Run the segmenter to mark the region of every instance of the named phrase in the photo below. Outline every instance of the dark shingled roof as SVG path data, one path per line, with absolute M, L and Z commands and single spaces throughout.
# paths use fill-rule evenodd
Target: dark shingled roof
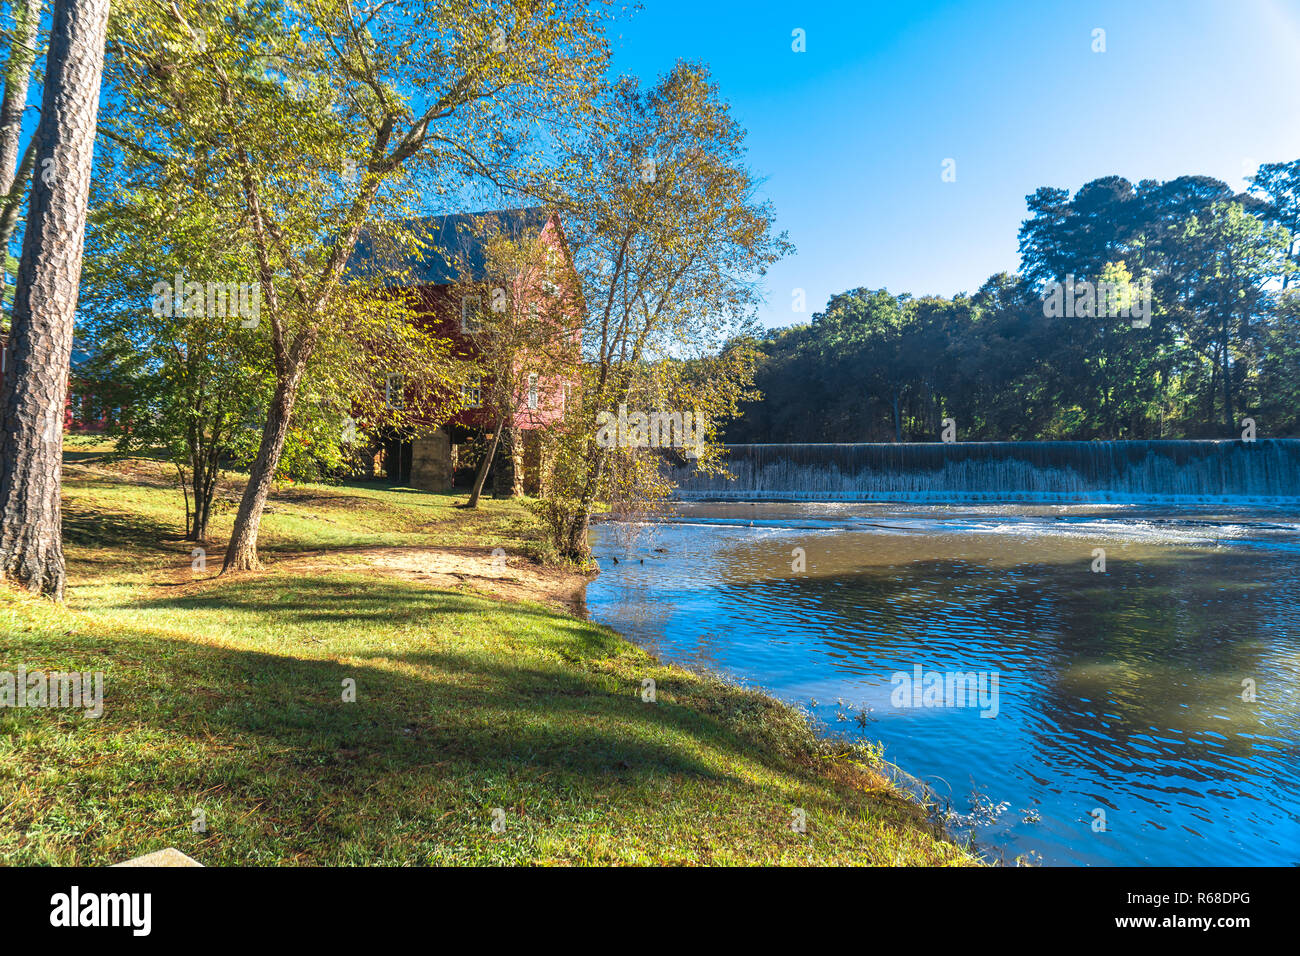
M 70 368 L 76 369 L 85 365 L 91 358 L 93 354 L 86 346 L 85 342 L 79 338 L 74 338 L 73 345 L 70 356 Z
M 484 279 L 485 269 L 484 239 L 498 230 L 514 239 L 526 234 L 539 235 L 550 216 L 543 207 L 523 208 L 451 215 L 408 220 L 400 232 L 420 237 L 420 249 L 400 245 L 388 238 L 377 239 L 368 229 L 362 231 L 348 264 L 348 272 L 368 276 L 392 276 L 392 284 L 411 286 L 452 284 L 461 280 L 459 265 L 467 262 L 472 274 L 464 278 L 470 281 Z

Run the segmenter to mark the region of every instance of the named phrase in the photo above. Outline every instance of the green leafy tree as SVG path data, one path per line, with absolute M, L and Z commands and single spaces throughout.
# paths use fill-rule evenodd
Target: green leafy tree
M 79 332 L 94 345 L 89 361 L 77 372 L 102 401 L 123 410 L 109 422 L 120 454 L 159 453 L 175 466 L 185 503 L 185 536 L 192 541 L 205 541 L 221 468 L 250 461 L 256 445 L 259 406 L 268 399 L 272 382 L 266 361 L 267 337 L 260 322 L 238 315 L 239 292 L 229 286 L 243 284 L 250 299 L 257 284 L 237 231 L 196 195 L 180 186 L 169 204 L 157 202 L 157 195 L 114 189 L 111 184 L 100 188 L 98 207 L 90 223 Z M 209 284 L 218 285 L 230 308 L 209 310 Z
M 1294 161 L 1265 164 L 1261 165 L 1251 180 L 1251 192 L 1260 197 L 1265 204 L 1265 215 L 1270 221 L 1286 230 L 1289 236 L 1287 244 L 1287 259 L 1292 268 L 1288 269 L 1282 279 L 1282 289 L 1288 288 L 1300 264 L 1300 158 Z
M 173 176 L 200 180 L 208 202 L 226 212 L 245 232 L 259 281 L 275 383 L 223 566 L 228 569 L 256 568 L 259 520 L 282 457 L 302 388 L 322 350 L 336 355 L 348 348 L 344 339 L 372 344 L 397 322 L 368 308 L 350 308 L 381 287 L 401 285 L 401 276 L 362 275 L 348 266 L 363 228 L 415 244 L 420 237 L 404 229 L 424 196 L 459 195 L 470 180 L 509 189 L 523 167 L 540 164 L 545 151 L 534 133 L 540 128 L 561 128 L 580 119 L 605 65 L 602 5 L 562 0 L 542 6 L 520 1 L 500 8 L 470 0 L 438 0 L 364 7 L 344 0 L 249 5 L 239 0 L 180 1 L 125 9 L 114 39 L 114 87 L 123 128 L 111 130 L 143 180 L 154 184 Z M 454 384 L 451 361 L 432 361 L 410 374 L 428 383 Z
M 1246 373 L 1244 358 L 1265 319 L 1270 297 L 1268 286 L 1276 277 L 1288 271 L 1286 258 L 1290 235 L 1282 226 L 1271 226 L 1245 211 L 1240 203 L 1214 203 L 1204 216 L 1193 215 L 1184 225 L 1180 236 L 1198 267 L 1187 276 L 1186 299 L 1193 316 L 1186 329 L 1188 343 L 1211 364 L 1208 410 L 1212 414 L 1216 392 L 1222 396 L 1223 425 L 1226 433 L 1236 430 L 1237 397 Z
M 784 236 L 773 236 L 771 207 L 755 198 L 757 183 L 744 162 L 744 135 L 703 66 L 681 63 L 647 90 L 634 79 L 619 80 L 602 96 L 602 121 L 565 153 L 567 196 L 559 197 L 585 303 L 583 345 L 587 368 L 581 402 L 568 417 L 559 447 L 559 476 L 541 507 L 560 553 L 578 561 L 588 557 L 587 529 L 593 508 L 601 501 L 655 498 L 665 486 L 657 477 L 661 454 L 602 439 L 596 420 L 628 406 L 631 412 L 689 412 L 702 429 L 695 451 L 699 468 L 719 467 L 718 426 L 735 411 L 751 378 L 754 355 L 750 349 L 721 350 L 750 327 L 760 274 L 789 248 Z M 681 373 L 665 360 L 701 359 L 709 354 L 720 357 L 708 382 Z

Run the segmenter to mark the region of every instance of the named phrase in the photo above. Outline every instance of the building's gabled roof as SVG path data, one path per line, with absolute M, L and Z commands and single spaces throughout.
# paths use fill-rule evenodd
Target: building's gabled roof
M 83 366 L 93 357 L 93 351 L 87 347 L 83 339 L 74 337 L 69 364 L 70 369 L 74 371 Z M 0 328 L 0 347 L 7 351 L 10 329 Z
M 73 344 L 70 356 L 70 365 L 71 369 L 75 370 L 85 365 L 92 358 L 93 353 L 90 349 L 86 347 L 86 343 L 81 338 L 74 338 Z
M 512 238 L 528 235 L 539 235 L 550 217 L 542 206 L 432 217 L 407 221 L 399 231 L 419 236 L 421 249 L 402 246 L 387 238 L 377 238 L 371 231 L 363 229 L 348 264 L 348 271 L 354 274 L 377 276 L 386 284 L 407 286 L 452 284 L 461 281 L 476 281 L 485 278 L 486 266 L 484 240 L 498 230 Z M 462 265 L 468 265 L 471 274 L 465 277 L 460 274 Z

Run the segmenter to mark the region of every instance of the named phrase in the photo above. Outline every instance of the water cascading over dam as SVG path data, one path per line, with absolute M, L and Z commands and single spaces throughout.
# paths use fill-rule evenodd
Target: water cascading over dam
M 852 501 L 891 500 L 934 502 L 967 501 L 1018 502 L 1223 503 L 1300 504 L 1300 439 L 1262 439 L 1253 441 L 973 442 L 966 443 L 740 444 L 727 446 L 726 465 L 736 479 L 698 474 L 691 462 L 673 471 L 678 499 Z

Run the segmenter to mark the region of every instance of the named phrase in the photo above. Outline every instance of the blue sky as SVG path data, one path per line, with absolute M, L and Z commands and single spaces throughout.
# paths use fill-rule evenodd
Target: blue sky
M 774 3 L 761 0 L 644 0 L 644 7 L 616 30 L 615 69 L 648 78 L 668 69 L 677 58 L 705 60 L 749 135 L 750 162 L 798 252 L 770 272 L 762 321 L 770 327 L 808 320 L 836 291 L 861 286 L 918 294 L 975 291 L 991 273 L 1018 268 L 1017 230 L 1025 215 L 1025 197 L 1041 184 L 1075 189 L 1099 175 L 1168 179 L 1185 174 L 1212 174 L 1237 189 L 1258 163 L 1300 158 L 1300 0 L 1128 0 L 1121 2 L 958 0 Z M 805 30 L 807 52 L 792 52 L 792 30 Z M 807 312 L 792 311 L 793 289 L 806 290 Z M 955 159 L 955 182 L 942 181 L 942 163 Z M 1105 30 L 1105 53 L 1092 52 L 1096 28 Z

